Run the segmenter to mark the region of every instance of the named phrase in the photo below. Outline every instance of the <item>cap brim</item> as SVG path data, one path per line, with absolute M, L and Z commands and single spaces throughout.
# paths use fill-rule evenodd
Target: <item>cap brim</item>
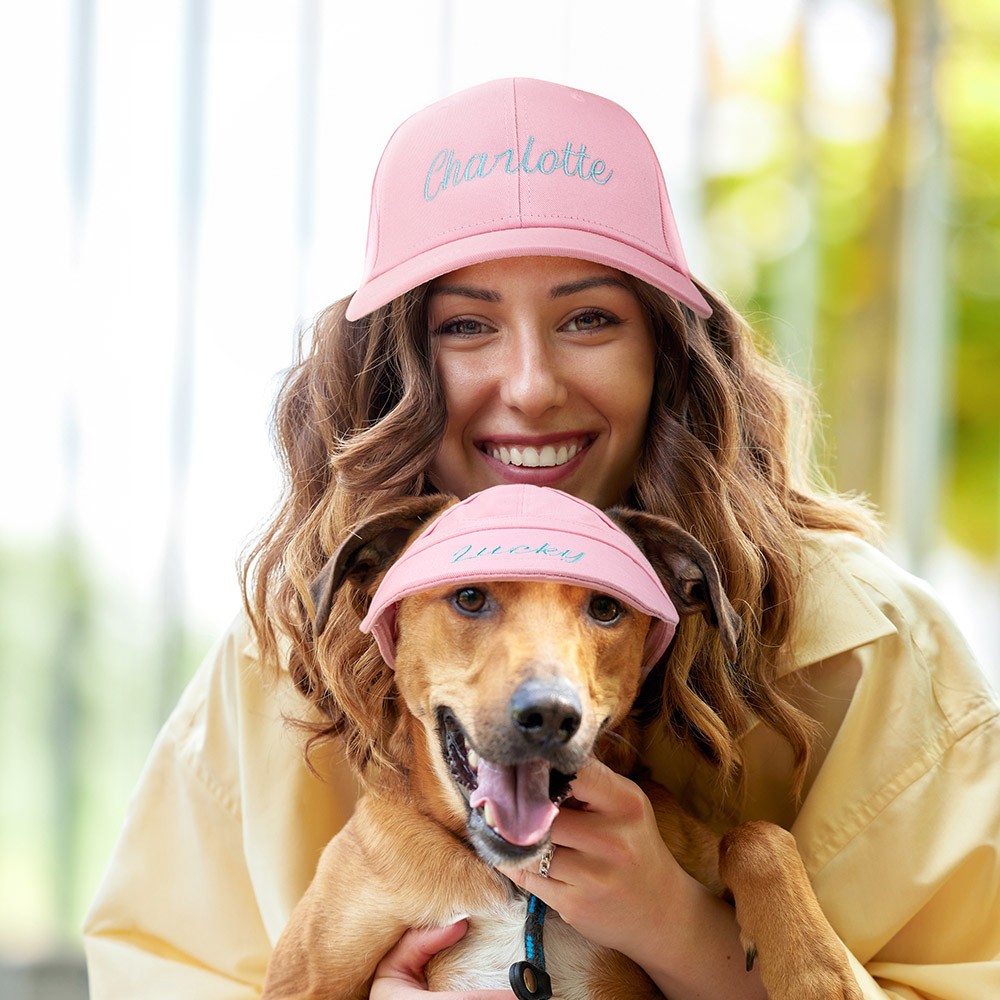
M 687 305 L 698 315 L 706 318 L 712 314 L 712 309 L 693 281 L 687 276 L 653 255 L 598 233 L 560 228 L 529 227 L 475 234 L 419 253 L 398 266 L 368 280 L 351 299 L 346 310 L 347 320 L 359 319 L 409 290 L 459 268 L 491 260 L 520 256 L 556 256 L 582 259 L 612 267 L 632 275 L 665 292 Z

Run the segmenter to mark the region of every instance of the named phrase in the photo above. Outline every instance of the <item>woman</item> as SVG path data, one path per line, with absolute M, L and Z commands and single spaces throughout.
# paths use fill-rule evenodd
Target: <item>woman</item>
M 721 830 L 750 817 L 792 827 L 823 909 L 845 944 L 864 996 L 983 998 L 1000 995 L 998 708 L 960 638 L 932 597 L 864 540 L 874 529 L 865 508 L 808 485 L 794 440 L 805 414 L 789 379 L 759 354 L 743 321 L 688 273 L 657 160 L 639 127 L 623 109 L 599 97 L 537 81 L 507 79 L 460 93 L 410 118 L 392 137 L 375 178 L 365 278 L 356 294 L 319 317 L 309 353 L 291 373 L 278 403 L 277 429 L 290 480 L 285 503 L 251 556 L 245 580 L 248 621 L 239 620 L 199 672 L 157 743 L 87 927 L 92 996 L 254 996 L 271 948 L 311 876 L 320 849 L 348 817 L 355 796 L 351 770 L 391 766 L 363 733 L 394 722 L 392 678 L 357 629 L 362 609 L 344 599 L 315 649 L 305 611 L 309 581 L 352 525 L 394 497 L 439 489 L 463 496 L 497 482 L 552 484 L 600 505 L 623 502 L 678 519 L 713 551 L 745 627 L 739 664 L 724 663 L 699 622 L 688 620 L 642 690 L 636 711 L 644 726 L 643 761 L 691 810 Z M 511 873 L 585 934 L 631 955 L 669 996 L 762 996 L 756 973 L 745 973 L 733 911 L 686 878 L 655 834 L 644 797 L 635 784 L 594 764 L 573 786 L 589 809 L 557 819 L 550 875 Z M 464 932 L 456 927 L 409 933 L 380 965 L 371 995 L 380 1000 L 421 992 L 425 958 Z M 323 665 L 340 656 L 361 672 L 372 698 L 359 706 L 332 689 Z M 284 719 L 304 720 L 311 730 L 310 771 L 303 762 L 301 732 Z

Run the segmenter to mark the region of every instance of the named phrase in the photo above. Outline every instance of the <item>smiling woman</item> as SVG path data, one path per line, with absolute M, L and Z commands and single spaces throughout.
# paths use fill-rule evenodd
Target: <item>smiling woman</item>
M 562 258 L 507 258 L 473 265 L 443 276 L 431 285 L 427 311 L 434 358 L 448 416 L 444 434 L 428 474 L 437 488 L 463 496 L 502 482 L 559 487 L 603 507 L 620 501 L 633 482 L 651 402 L 657 349 L 646 314 L 633 288 L 619 272 L 599 264 Z

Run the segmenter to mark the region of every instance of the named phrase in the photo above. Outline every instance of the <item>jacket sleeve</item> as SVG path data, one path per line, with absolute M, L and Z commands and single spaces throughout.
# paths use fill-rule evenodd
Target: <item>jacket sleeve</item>
M 257 663 L 244 624 L 238 620 L 204 662 L 158 737 L 128 808 L 122 832 L 83 928 L 92 1000 L 116 1000 L 188 997 L 194 1000 L 235 1000 L 259 996 L 273 945 L 310 880 L 323 846 L 350 815 L 355 798 L 353 782 L 334 753 L 318 762 L 327 780 L 322 782 L 305 767 L 300 740 L 284 718 L 303 711 L 287 675 L 268 676 Z
M 852 652 L 860 664 L 860 679 L 843 724 L 793 827 L 822 908 L 849 950 L 864 995 L 871 1000 L 989 1000 L 1000 996 L 1000 707 L 966 645 L 934 597 L 920 582 L 889 572 L 860 580 L 877 609 L 891 620 L 895 632 Z

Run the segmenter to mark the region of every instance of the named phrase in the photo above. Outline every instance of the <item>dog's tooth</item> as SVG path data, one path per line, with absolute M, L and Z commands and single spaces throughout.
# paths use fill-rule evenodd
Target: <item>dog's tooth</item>
M 492 803 L 487 799 L 483 804 L 483 817 L 485 822 L 491 829 L 495 829 L 495 816 L 493 810 Z
M 468 751 L 467 758 L 470 769 L 474 772 L 478 772 L 479 762 L 479 756 L 476 751 L 470 748 Z

